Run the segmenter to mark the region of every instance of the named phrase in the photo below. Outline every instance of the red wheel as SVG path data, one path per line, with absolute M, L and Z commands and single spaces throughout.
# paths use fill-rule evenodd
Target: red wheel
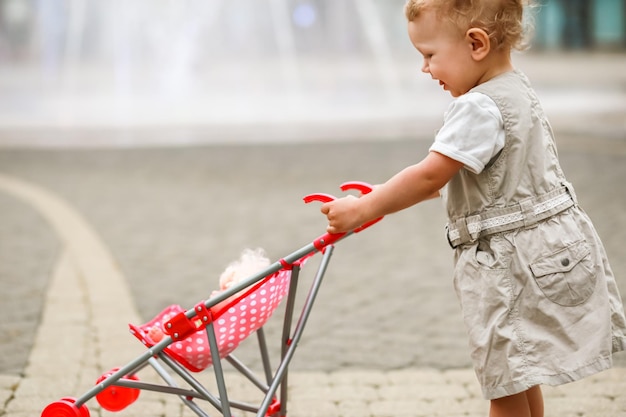
M 122 387 L 118 386 L 110 386 L 95 396 L 101 407 L 109 411 L 116 412 L 122 410 L 134 402 L 139 397 L 140 390 L 135 388 Z M 119 369 L 117 368 L 101 376 L 96 383 L 100 383 Z M 137 381 L 140 380 L 134 375 L 130 376 L 126 376 L 123 378 Z
M 80 413 L 80 417 L 90 417 L 90 413 L 88 408 L 86 404 L 84 404 L 78 409 Z M 76 403 L 76 399 L 71 397 L 65 397 L 60 400 L 65 401 L 75 404 Z
M 89 411 L 86 405 L 84 403 L 79 409 L 75 405 L 76 399 L 67 397 L 55 402 L 48 405 L 42 412 L 41 417 L 89 417 L 90 415 Z

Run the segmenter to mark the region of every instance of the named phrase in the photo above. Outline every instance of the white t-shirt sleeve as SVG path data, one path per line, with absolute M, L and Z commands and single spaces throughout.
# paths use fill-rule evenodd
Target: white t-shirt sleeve
M 505 141 L 505 133 L 502 115 L 494 101 L 486 95 L 478 92 L 472 92 L 461 96 L 451 103 L 444 116 L 444 124 L 437 134 L 430 150 L 440 153 L 464 164 L 467 169 L 476 174 L 482 172 L 486 165 L 503 149 Z

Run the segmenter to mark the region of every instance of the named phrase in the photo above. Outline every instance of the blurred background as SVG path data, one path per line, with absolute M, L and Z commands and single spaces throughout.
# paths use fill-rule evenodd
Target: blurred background
M 215 0 L 0 0 L 0 139 L 1 143 L 59 145 L 174 143 L 261 139 L 294 140 L 298 137 L 404 136 L 419 122 L 438 120 L 449 98 L 419 70 L 421 59 L 409 43 L 402 9 L 405 0 L 245 0 L 234 2 Z M 530 59 L 554 59 L 555 53 L 594 54 L 601 52 L 622 55 L 626 50 L 626 0 L 543 0 L 534 12 L 536 30 Z

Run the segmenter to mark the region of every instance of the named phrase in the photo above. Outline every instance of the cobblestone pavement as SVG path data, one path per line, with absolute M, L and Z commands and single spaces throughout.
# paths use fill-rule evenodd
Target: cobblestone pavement
M 340 193 L 337 185 L 346 180 L 383 181 L 401 168 L 422 158 L 431 138 L 282 144 L 219 144 L 191 147 L 159 147 L 132 149 L 1 149 L 0 159 L 0 281 L 4 286 L 0 298 L 0 347 L 0 416 L 35 416 L 45 404 L 66 395 L 80 395 L 104 371 L 127 362 L 140 348 L 126 330 L 126 323 L 146 321 L 172 302 L 189 308 L 216 288 L 219 274 L 246 247 L 263 247 L 274 260 L 288 254 L 320 235 L 326 225 L 317 205 L 305 206 L 300 197 L 313 192 Z M 451 284 L 451 254 L 443 236 L 444 213 L 438 202 L 432 201 L 389 217 L 370 229 L 339 243 L 292 366 L 292 416 L 431 416 L 486 416 L 486 407 L 472 373 L 458 306 Z M 555 122 L 563 168 L 576 187 L 580 203 L 592 217 L 608 251 L 622 294 L 626 294 L 626 262 L 622 249 L 626 233 L 626 163 L 626 139 L 622 113 L 597 116 L 606 130 L 596 133 L 574 134 L 582 120 Z M 615 369 L 570 385 L 546 389 L 547 410 L 554 416 L 617 416 L 626 414 L 626 355 L 619 354 Z M 186 415 L 176 403 L 146 396 L 142 405 L 124 415 Z M 83 218 L 85 224 L 65 215 L 62 201 Z M 241 348 L 240 358 L 255 364 L 255 351 Z M 267 328 L 268 340 L 277 340 L 279 329 L 272 321 Z M 94 236 L 76 231 L 92 227 Z M 108 413 L 93 408 L 92 415 L 104 416 Z M 72 246 L 68 236 L 78 236 Z
M 240 146 L 212 146 L 192 148 L 124 150 L 7 150 L 0 153 L 0 164 L 7 175 L 37 184 L 70 202 L 98 232 L 126 280 L 139 314 L 135 320 L 148 320 L 170 302 L 190 307 L 216 287 L 220 271 L 246 247 L 263 247 L 275 259 L 287 255 L 317 237 L 325 225 L 317 206 L 304 206 L 300 197 L 311 192 L 338 193 L 337 179 L 379 182 L 426 151 L 428 141 L 398 141 L 392 142 Z M 449 395 L 456 396 L 462 410 L 485 409 L 473 382 L 458 306 L 450 284 L 450 253 L 442 234 L 443 214 L 438 202 L 430 202 L 387 218 L 370 229 L 339 243 L 291 370 L 299 374 L 342 380 L 363 373 L 415 384 L 404 372 L 415 368 L 442 384 L 436 398 L 421 398 L 433 407 Z M 2 194 L 2 212 L 14 221 L 2 223 L 3 256 L 14 256 L 20 263 L 3 262 L 7 275 L 23 285 L 9 285 L 3 295 L 10 318 L 2 363 L 10 385 L 26 367 L 30 349 L 17 349 L 11 332 L 16 332 L 26 347 L 35 327 L 32 318 L 41 315 L 41 303 L 25 304 L 26 299 L 44 299 L 44 285 L 62 252 L 62 245 L 34 209 L 7 194 Z M 609 252 L 622 292 L 626 294 L 626 264 L 620 250 L 624 235 L 626 194 L 619 184 L 626 175 L 626 144 L 598 138 L 591 142 L 566 136 L 560 150 L 564 168 L 577 189 L 582 204 L 595 221 Z M 372 390 L 390 404 L 371 404 L 371 415 L 384 415 L 383 408 L 414 410 L 414 399 L 384 399 L 385 382 L 377 381 Z M 123 325 L 117 337 L 106 337 L 100 348 L 118 350 L 119 340 L 129 338 Z M 106 314 L 120 318 L 115 293 L 104 304 Z M 46 343 L 71 344 L 71 334 L 62 333 L 61 340 L 51 334 Z M 256 351 L 241 349 L 240 356 L 254 364 Z M 268 340 L 278 340 L 278 325 L 268 327 Z M 64 297 L 80 297 L 80 289 L 69 286 Z M 571 391 L 557 389 L 557 403 Z M 604 377 L 613 382 L 620 371 L 612 371 Z M 623 355 L 616 356 L 617 364 L 626 365 Z M 574 407 L 571 402 L 563 400 L 563 407 Z M 471 407 L 464 400 L 476 402 Z

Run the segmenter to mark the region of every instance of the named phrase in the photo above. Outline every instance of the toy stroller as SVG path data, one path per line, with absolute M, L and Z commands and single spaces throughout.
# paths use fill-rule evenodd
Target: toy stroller
M 90 417 L 87 403 L 94 397 L 103 409 L 116 412 L 124 409 L 137 400 L 142 390 L 172 395 L 178 398 L 199 417 L 209 417 L 200 404 L 211 406 L 224 417 L 232 417 L 232 409 L 253 413 L 258 417 L 287 416 L 287 372 L 311 311 L 336 242 L 381 220 L 377 219 L 347 233 L 333 234 L 327 233 L 250 277 L 188 310 L 171 305 L 149 322 L 139 326 L 129 324 L 131 333 L 147 347 L 146 352 L 122 367 L 115 368 L 98 378 L 95 386 L 78 398 L 65 397 L 48 405 L 42 412 L 41 417 Z M 226 361 L 260 392 L 262 399 L 260 405 L 230 399 L 221 360 Z M 286 295 L 287 297 L 283 321 L 280 360 L 276 368 L 271 367 L 263 327 Z M 318 252 L 323 254 L 296 325 L 292 328 L 299 271 L 307 260 Z M 264 375 L 259 377 L 232 353 L 252 333 L 256 332 Z M 214 370 L 217 393 L 210 392 L 192 373 L 200 372 L 211 366 Z M 164 382 L 158 384 L 139 381 L 138 373 L 150 366 Z M 355 190 L 365 194 L 373 190 L 370 185 L 360 182 L 349 182 L 341 186 L 342 191 Z M 335 199 L 332 195 L 318 193 L 303 197 L 306 203 L 314 201 L 326 202 Z M 163 329 L 164 334 L 157 338 L 149 331 L 156 326 Z

